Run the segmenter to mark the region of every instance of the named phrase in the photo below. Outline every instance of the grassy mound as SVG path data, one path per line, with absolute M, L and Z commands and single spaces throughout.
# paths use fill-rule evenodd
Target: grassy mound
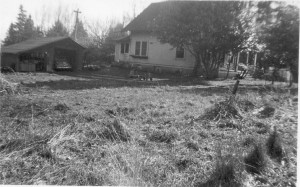
M 120 122 L 118 119 L 114 119 L 113 123 L 110 123 L 106 124 L 104 132 L 103 132 L 99 135 L 105 138 L 113 141 L 117 140 L 118 141 L 125 141 L 123 142 L 129 141 L 131 140 L 131 136 L 124 123 Z
M 222 119 L 228 119 L 233 118 L 237 119 L 238 118 L 242 118 L 242 117 L 237 106 L 232 102 L 227 101 L 224 101 L 217 103 L 212 107 L 205 112 L 204 115 L 202 115 L 201 119 L 209 120 L 213 120 L 216 121 Z
M 54 106 L 54 110 L 59 111 L 64 113 L 70 109 L 65 103 L 58 103 L 58 104 Z

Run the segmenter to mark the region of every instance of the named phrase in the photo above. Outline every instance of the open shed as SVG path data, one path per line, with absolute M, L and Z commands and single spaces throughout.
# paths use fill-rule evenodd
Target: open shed
M 6 66 L 10 67 L 16 71 L 25 72 L 33 72 L 37 71 L 44 72 L 51 72 L 55 70 L 59 63 L 62 64 L 67 64 L 71 66 L 70 70 L 74 71 L 82 69 L 83 58 L 85 47 L 79 44 L 69 37 L 48 37 L 46 38 L 41 38 L 31 39 L 18 43 L 12 45 L 6 46 L 2 48 L 1 62 L 1 66 Z

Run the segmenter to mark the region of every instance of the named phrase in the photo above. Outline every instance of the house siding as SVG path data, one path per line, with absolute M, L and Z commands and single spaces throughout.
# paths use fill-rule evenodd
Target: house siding
M 188 71 L 192 71 L 194 64 L 194 58 L 186 49 L 185 52 L 184 58 L 180 59 L 176 57 L 176 49 L 169 44 L 163 44 L 159 42 L 156 36 L 146 33 L 132 33 L 130 39 L 129 54 L 121 54 L 121 44 L 117 43 L 115 46 L 115 61 L 119 61 L 128 62 L 134 64 L 136 64 L 147 67 L 158 67 L 165 70 L 174 71 L 179 70 Z M 131 55 L 135 55 L 135 45 L 137 41 L 147 41 L 147 54 L 148 58 L 144 59 L 132 57 Z

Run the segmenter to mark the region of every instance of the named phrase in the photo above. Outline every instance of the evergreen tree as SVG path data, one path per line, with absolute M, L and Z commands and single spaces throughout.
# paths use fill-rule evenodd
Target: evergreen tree
M 64 36 L 68 36 L 69 34 L 68 30 L 67 29 L 59 19 L 58 19 L 52 27 L 52 28 L 49 29 L 46 35 L 48 37 Z
M 33 20 L 31 19 L 31 15 L 29 15 L 29 16 L 26 20 L 24 27 L 24 32 L 22 36 L 23 40 L 25 40 L 36 37 L 37 35 L 36 29 L 35 29 Z
M 4 42 L 4 45 L 9 45 L 21 42 L 22 41 L 32 38 L 39 37 L 43 37 L 43 33 L 39 27 L 35 27 L 33 21 L 30 14 L 29 17 L 27 17 L 26 12 L 23 8 L 22 4 L 21 6 L 20 4 L 19 10 L 20 10 L 17 18 L 17 22 L 15 23 L 11 23 L 11 24 L 8 31 L 7 36 L 3 42 Z
M 77 39 L 85 38 L 88 37 L 88 33 L 87 33 L 86 29 L 85 29 L 82 21 L 78 21 L 77 26 L 77 36 L 76 34 Z M 76 26 L 75 24 L 74 29 L 71 34 L 71 36 L 74 40 L 75 38 Z
M 13 44 L 18 42 L 17 36 L 16 25 L 12 23 L 11 23 L 8 31 L 7 36 L 4 40 L 3 42 L 5 46 Z
M 17 35 L 17 42 L 20 42 L 24 40 L 24 33 L 26 21 L 27 19 L 26 12 L 23 8 L 23 5 L 20 5 L 19 9 L 19 13 L 17 19 L 16 25 Z
M 45 35 L 41 27 L 39 26 L 35 27 L 36 38 L 37 37 L 44 37 Z

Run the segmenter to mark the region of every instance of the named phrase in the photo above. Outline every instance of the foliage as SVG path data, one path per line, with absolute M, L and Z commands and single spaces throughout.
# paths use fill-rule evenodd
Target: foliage
M 236 1 L 216 2 L 191 2 L 187 3 L 183 2 L 174 2 L 166 3 L 157 19 L 155 19 L 154 30 L 158 35 L 159 40 L 164 43 L 169 43 L 175 47 L 183 47 L 192 54 L 195 58 L 194 75 L 197 75 L 200 68 L 204 70 L 204 75 L 208 78 L 212 78 L 215 76 L 221 62 L 223 62 L 224 55 L 229 52 L 237 52 L 242 48 L 249 35 L 245 28 L 248 26 L 247 19 L 242 19 L 242 15 L 243 9 L 246 3 Z
M 59 19 L 54 23 L 54 24 L 48 31 L 46 35 L 48 37 L 66 36 L 70 35 L 69 34 L 69 33 L 67 29 Z
M 4 45 L 10 45 L 16 43 L 18 43 L 17 32 L 15 24 L 11 23 L 8 31 L 7 36 L 4 41 Z
M 258 10 L 257 23 L 261 25 L 257 28 L 261 31 L 258 32 L 259 36 L 259 42 L 265 46 L 264 48 L 265 54 L 263 61 L 268 67 L 273 65 L 276 69 L 284 67 L 289 67 L 291 70 L 295 80 L 297 80 L 298 75 L 299 45 L 299 8 L 280 2 L 264 1 L 266 2 L 259 2 L 257 6 Z
M 117 36 L 115 35 L 120 32 L 123 27 L 122 24 L 117 24 L 114 26 L 110 25 L 108 29 L 102 29 L 100 33 L 97 29 L 90 29 L 94 31 L 92 31 L 91 42 L 88 46 L 88 48 L 85 54 L 85 58 L 86 64 L 99 63 L 104 62 L 108 62 L 108 63 L 113 61 L 113 56 L 115 48 L 114 47 L 114 43 L 113 39 Z
M 8 31 L 7 36 L 4 41 L 4 45 L 9 45 L 21 42 L 22 41 L 32 38 L 38 37 L 42 37 L 43 35 L 39 27 L 35 27 L 34 24 L 30 14 L 27 18 L 26 12 L 23 8 L 22 4 L 21 6 L 20 4 L 19 11 L 20 11 L 17 18 L 17 22 L 15 23 L 11 23 Z
M 76 39 L 77 42 L 81 44 L 86 45 L 88 36 L 88 34 L 85 28 L 84 27 L 83 22 L 81 21 L 77 21 L 77 33 L 76 38 L 75 37 L 76 27 L 76 25 L 75 25 L 73 30 L 70 36 L 74 39 L 75 39 Z
M 253 75 L 251 76 L 255 79 L 262 79 L 264 75 L 264 74 L 263 70 L 259 69 L 255 69 Z

